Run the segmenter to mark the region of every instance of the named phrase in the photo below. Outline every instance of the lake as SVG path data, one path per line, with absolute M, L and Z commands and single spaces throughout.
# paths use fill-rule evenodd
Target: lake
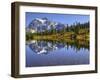
M 83 64 L 85 65 L 89 64 L 89 58 L 90 54 L 89 45 L 83 41 L 81 41 L 77 43 L 75 42 L 73 43 L 61 41 L 54 41 L 38 40 L 33 40 L 31 41 L 27 41 L 26 44 L 26 67 L 36 67 L 49 66 L 53 66 L 68 65 L 79 65 Z

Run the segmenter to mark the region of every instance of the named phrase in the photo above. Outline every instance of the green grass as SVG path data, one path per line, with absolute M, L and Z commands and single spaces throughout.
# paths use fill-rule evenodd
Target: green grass
M 42 39 L 47 40 L 69 40 L 67 39 L 73 40 L 71 39 L 80 40 L 85 40 L 89 41 L 89 33 L 88 29 L 81 29 L 77 32 L 79 33 L 76 33 L 72 31 L 68 32 L 56 33 L 45 35 L 41 34 L 43 35 L 39 34 L 34 33 L 36 34 L 26 33 L 26 40 L 31 40 L 32 39 L 37 40 L 41 39 L 40 40 Z

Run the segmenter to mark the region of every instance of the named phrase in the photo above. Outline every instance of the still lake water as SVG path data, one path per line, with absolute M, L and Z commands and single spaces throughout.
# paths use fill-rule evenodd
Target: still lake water
M 50 41 L 37 41 L 33 40 L 33 41 L 26 42 L 26 67 L 35 67 L 46 66 L 67 65 L 76 65 L 85 64 L 89 64 L 89 54 L 90 56 L 89 52 L 90 54 L 89 48 L 83 45 L 82 46 L 74 44 L 69 44 L 64 42 Z

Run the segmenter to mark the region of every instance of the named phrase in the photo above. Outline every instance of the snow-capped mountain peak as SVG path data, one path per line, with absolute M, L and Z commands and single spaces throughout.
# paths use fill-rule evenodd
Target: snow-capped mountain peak
M 43 24 L 46 20 L 40 18 L 37 18 L 35 19 L 39 21 Z
M 28 28 L 31 29 L 31 31 L 37 32 L 38 31 L 38 32 L 44 32 L 45 30 L 52 30 L 52 29 L 60 30 L 63 29 L 64 26 L 65 25 L 58 22 L 54 22 L 54 21 L 52 21 L 47 18 L 44 17 L 44 18 L 36 18 L 32 20 L 31 23 L 29 24 Z M 30 31 L 30 30 L 29 31 Z

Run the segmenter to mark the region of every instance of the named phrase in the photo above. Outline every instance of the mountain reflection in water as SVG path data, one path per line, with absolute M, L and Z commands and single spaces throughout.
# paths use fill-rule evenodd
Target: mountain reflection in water
M 80 50 L 81 49 L 88 49 L 89 51 L 89 45 L 81 44 L 80 45 L 76 43 L 72 44 L 68 44 L 68 43 L 61 41 L 63 42 L 57 41 L 31 41 L 26 43 L 28 44 L 26 45 L 29 45 L 30 49 L 37 54 L 47 54 L 53 51 L 55 51 L 59 49 L 65 48 L 68 49 L 69 47 L 73 48 L 76 52 Z
M 32 67 L 47 66 L 65 65 L 74 65 L 85 64 L 89 64 L 89 54 L 90 56 L 89 51 L 90 53 L 89 48 L 89 42 L 83 41 L 73 41 L 69 42 L 61 41 L 52 41 L 38 40 L 35 40 L 31 41 L 27 41 L 26 44 L 26 67 Z

